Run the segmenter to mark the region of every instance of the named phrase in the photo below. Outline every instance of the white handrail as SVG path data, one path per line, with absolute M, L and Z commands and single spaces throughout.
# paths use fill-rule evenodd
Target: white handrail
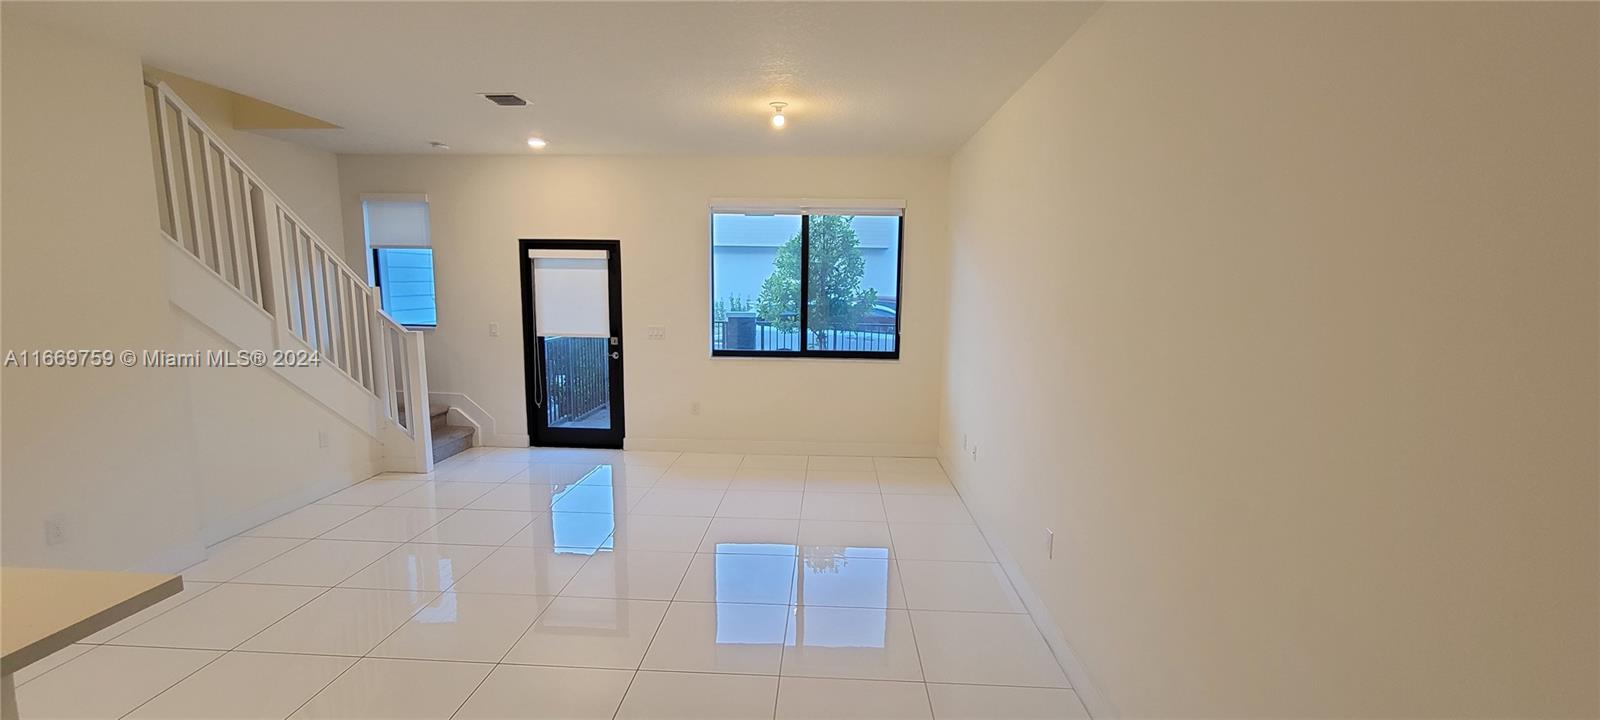
M 156 163 L 160 230 L 253 304 L 274 317 L 280 330 L 295 337 L 380 401 L 383 417 L 413 439 L 426 438 L 426 385 L 420 333 L 403 328 L 381 309 L 378 293 L 325 242 L 165 83 L 146 81 L 152 148 Z

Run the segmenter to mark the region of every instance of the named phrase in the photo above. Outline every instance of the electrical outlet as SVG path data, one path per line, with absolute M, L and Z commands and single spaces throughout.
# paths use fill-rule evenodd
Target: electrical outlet
M 701 411 L 701 406 L 700 401 L 696 400 L 691 402 L 690 407 L 690 415 L 699 415 Z
M 1054 535 L 1053 530 L 1047 528 L 1045 529 L 1046 539 L 1046 548 L 1047 559 L 1053 559 L 1053 549 Z
M 500 334 L 500 326 L 498 322 L 489 322 L 489 336 L 494 337 L 498 337 Z
M 66 525 L 64 516 L 58 514 L 49 516 L 45 521 L 44 526 L 45 541 L 47 545 L 58 545 L 66 542 Z
M 319 430 L 317 436 L 318 448 L 325 448 L 329 447 L 330 441 L 327 431 Z
M 664 340 L 666 336 L 666 328 L 663 326 L 648 326 L 647 331 L 647 338 L 650 340 Z

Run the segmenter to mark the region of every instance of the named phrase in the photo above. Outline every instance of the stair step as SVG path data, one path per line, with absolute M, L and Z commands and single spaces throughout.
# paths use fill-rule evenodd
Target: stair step
M 449 412 L 450 406 L 446 404 L 434 404 L 430 403 L 429 407 L 430 417 L 438 417 Z
M 432 449 L 433 461 L 437 463 L 446 459 L 471 447 L 474 429 L 470 427 L 458 426 L 445 426 L 435 428 L 432 440 Z

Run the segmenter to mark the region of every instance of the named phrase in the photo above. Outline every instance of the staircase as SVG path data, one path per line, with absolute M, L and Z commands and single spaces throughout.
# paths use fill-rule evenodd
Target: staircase
M 475 431 L 473 427 L 447 425 L 449 406 L 441 404 L 429 404 L 432 435 L 432 458 L 434 463 L 440 462 L 471 447 Z
M 384 471 L 428 473 L 433 468 L 429 452 L 452 454 L 471 444 L 471 429 L 444 428 L 451 434 L 434 439 L 431 430 L 444 419 L 438 414 L 425 424 L 421 414 L 428 395 L 422 334 L 399 326 L 383 309 L 376 290 L 342 259 L 342 253 L 315 234 L 169 86 L 147 79 L 145 85 L 160 234 L 167 242 L 169 299 L 233 346 L 372 438 L 381 448 Z

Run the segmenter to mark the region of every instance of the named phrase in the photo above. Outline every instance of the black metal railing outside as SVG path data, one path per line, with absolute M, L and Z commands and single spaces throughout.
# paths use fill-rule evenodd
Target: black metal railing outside
M 800 348 L 799 330 L 780 330 L 767 321 L 756 319 L 753 324 L 753 332 L 733 332 L 727 327 L 731 324 L 737 325 L 737 321 L 714 320 L 712 324 L 712 346 L 714 350 L 779 351 L 794 351 Z M 862 322 L 850 329 L 829 329 L 819 334 L 811 331 L 809 349 L 862 352 L 891 352 L 895 350 L 896 337 L 893 319 L 886 323 Z
M 578 421 L 607 407 L 609 402 L 609 388 L 608 339 L 601 337 L 574 337 L 552 336 L 544 338 L 546 384 L 548 393 L 546 408 L 548 425 L 554 427 Z

